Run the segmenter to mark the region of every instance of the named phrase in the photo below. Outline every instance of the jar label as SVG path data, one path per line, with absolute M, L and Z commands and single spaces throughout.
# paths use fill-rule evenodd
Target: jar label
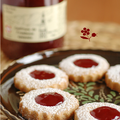
M 14 41 L 23 42 L 35 43 L 40 42 L 45 42 L 57 39 L 61 37 L 65 34 L 66 30 L 66 2 L 67 2 L 66 0 L 57 4 L 49 6 L 43 7 L 19 7 L 3 4 L 3 37 L 6 39 Z

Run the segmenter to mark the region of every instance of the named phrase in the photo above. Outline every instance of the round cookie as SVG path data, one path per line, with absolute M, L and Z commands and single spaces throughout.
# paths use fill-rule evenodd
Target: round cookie
M 92 54 L 76 54 L 71 56 L 70 56 L 62 60 L 59 64 L 59 68 L 66 72 L 66 73 L 69 77 L 69 78 L 75 82 L 83 82 L 96 81 L 102 78 L 107 70 L 108 70 L 109 66 L 109 65 L 108 61 L 104 58 L 98 55 Z
M 113 90 L 120 92 L 120 64 L 116 64 L 118 65 L 112 66 L 110 68 L 105 75 L 105 81 L 107 86 Z
M 76 99 L 74 95 L 72 95 L 67 92 L 63 91 L 59 89 L 49 88 L 44 88 L 46 89 L 41 89 L 33 90 L 25 94 L 21 99 L 19 105 L 19 111 L 23 117 L 24 117 L 30 120 L 63 120 L 67 120 L 73 116 L 74 115 L 74 111 L 79 107 L 79 103 L 77 99 Z
M 89 103 L 85 104 L 84 105 L 79 107 L 75 112 L 74 120 L 119 120 L 120 118 L 120 106 L 116 105 L 112 103 L 95 102 L 94 102 L 93 103 Z
M 14 79 L 14 83 L 15 87 L 22 91 L 26 92 L 37 89 L 48 88 L 57 88 L 62 90 L 68 87 L 69 80 L 68 79 L 68 75 L 67 77 L 66 73 L 59 69 L 53 66 L 47 65 L 36 65 L 34 66 L 28 67 L 24 69 L 23 69 L 16 73 Z

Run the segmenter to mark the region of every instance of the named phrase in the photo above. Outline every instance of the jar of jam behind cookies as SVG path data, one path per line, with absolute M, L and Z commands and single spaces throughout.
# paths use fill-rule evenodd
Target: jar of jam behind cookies
M 39 51 L 47 49 L 62 47 L 65 33 L 66 33 L 66 9 L 67 1 L 65 0 L 2 0 L 1 21 L 1 46 L 2 50 L 9 58 L 13 59 L 17 59 L 26 55 Z

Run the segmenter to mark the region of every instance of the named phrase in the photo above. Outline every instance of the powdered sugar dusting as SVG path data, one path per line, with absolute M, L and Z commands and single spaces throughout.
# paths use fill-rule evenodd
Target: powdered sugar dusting
M 98 55 L 90 54 L 77 54 L 70 56 L 64 59 L 60 62 L 59 67 L 63 69 L 65 71 L 66 71 L 67 74 L 73 74 L 78 75 L 85 74 L 83 75 L 96 73 L 102 70 L 106 70 L 105 71 L 108 69 L 109 65 L 106 59 Z M 98 63 L 98 66 L 93 66 L 90 68 L 85 68 L 76 66 L 73 62 L 78 59 L 89 59 L 93 60 Z
M 30 110 L 28 111 L 36 111 L 37 113 L 41 113 L 43 112 L 49 114 L 53 114 L 51 115 L 55 116 L 53 115 L 61 113 L 67 110 L 68 113 L 70 110 L 75 108 L 77 104 L 78 107 L 79 105 L 78 100 L 72 95 L 67 92 L 62 91 L 62 90 L 50 88 L 45 88 L 47 89 L 43 89 L 33 90 L 27 93 L 23 96 L 21 102 L 20 100 L 20 104 L 22 104 L 22 109 L 27 108 Z M 62 104 L 55 106 L 43 106 L 39 104 L 38 105 L 35 101 L 35 97 L 41 94 L 45 93 L 49 93 L 50 92 L 56 92 L 64 97 L 64 102 Z
M 66 73 L 70 78 L 72 80 L 76 82 L 83 82 L 96 81 L 102 78 L 105 73 L 108 69 L 110 65 L 109 65 L 108 61 L 104 58 L 98 55 L 92 54 L 76 54 L 71 56 L 70 56 L 62 60 L 59 64 L 59 69 L 60 67 L 63 71 L 67 72 Z M 93 66 L 89 68 L 85 68 L 77 66 L 74 64 L 74 60 L 75 61 L 80 59 L 90 59 L 98 63 L 98 65 L 97 66 Z
M 120 84 L 120 64 L 118 64 L 114 66 L 111 66 L 109 70 L 107 72 L 108 78 L 112 80 L 110 81 L 117 82 Z
M 92 116 L 91 117 L 90 111 L 91 111 L 99 107 L 106 106 L 110 106 L 108 107 L 114 108 L 120 112 L 120 106 L 116 105 L 112 103 L 107 103 L 100 102 L 96 102 L 92 103 L 88 103 L 84 105 L 79 107 L 75 112 L 76 119 L 77 118 L 79 118 L 74 120 L 98 120 Z
M 60 88 L 58 87 L 62 85 L 63 84 L 67 84 L 65 85 L 67 88 L 68 84 L 68 75 L 67 77 L 66 73 L 59 69 L 53 66 L 47 65 L 36 65 L 34 66 L 33 66 L 23 69 L 16 73 L 15 78 L 14 76 L 15 80 L 15 83 L 17 83 L 17 82 L 24 85 L 25 87 L 26 85 L 26 88 L 32 89 L 36 89 L 49 87 Z M 35 71 L 33 70 L 37 70 L 50 71 L 55 74 L 55 77 L 47 80 L 42 80 L 36 79 L 30 76 L 30 72 Z

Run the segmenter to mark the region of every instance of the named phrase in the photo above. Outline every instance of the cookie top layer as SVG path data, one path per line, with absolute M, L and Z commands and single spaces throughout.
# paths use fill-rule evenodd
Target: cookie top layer
M 107 71 L 106 75 L 107 73 L 109 80 L 110 78 L 112 82 L 116 82 L 120 83 L 120 64 L 117 65 L 109 67 L 111 68 Z
M 29 110 L 37 111 L 41 111 L 45 112 L 52 113 L 58 112 L 59 109 L 61 111 L 62 108 L 69 109 L 73 107 L 76 102 L 77 104 L 78 100 L 73 96 L 75 95 L 72 95 L 67 92 L 62 91 L 62 90 L 50 88 L 45 88 L 47 89 L 43 89 L 33 90 L 25 94 L 22 98 L 20 102 L 20 105 L 21 103 L 24 109 L 25 107 L 29 108 Z M 50 93 L 51 92 L 56 92 L 64 97 L 64 102 L 61 104 L 57 106 L 51 106 L 53 107 L 49 106 L 44 106 L 36 103 L 35 100 L 35 99 L 38 95 L 46 93 Z
M 27 92 L 34 89 L 49 88 L 49 87 L 52 88 L 56 88 L 63 89 L 67 88 L 69 82 L 68 79 L 68 75 L 67 77 L 66 73 L 59 69 L 53 66 L 47 65 L 34 65 L 36 66 L 31 66 L 21 70 L 18 72 L 16 74 L 14 78 L 14 83 L 16 88 L 20 89 L 22 91 Z M 31 76 L 30 74 L 34 72 L 35 71 L 46 71 L 50 72 L 55 75 L 55 76 L 49 79 L 46 79 L 40 80 Z
M 63 91 L 59 89 L 49 88 L 44 88 L 46 89 L 41 89 L 33 90 L 25 94 L 21 99 L 19 105 L 19 111 L 22 115 L 24 117 L 28 119 L 32 120 L 33 115 L 34 115 L 34 119 L 39 119 L 44 120 L 46 117 L 46 120 L 50 120 L 57 119 L 61 120 L 70 118 L 73 114 L 75 110 L 79 107 L 79 103 L 77 99 L 76 99 L 74 95 L 72 95 L 67 92 Z M 64 100 L 61 104 L 54 106 L 46 106 L 39 104 L 35 101 L 35 98 L 39 95 L 46 94 L 49 93 L 47 94 L 52 93 L 56 93 L 60 95 L 64 98 Z
M 94 74 L 98 72 L 98 71 L 102 71 L 104 70 L 106 71 L 108 69 L 109 65 L 108 61 L 104 58 L 98 55 L 92 54 L 77 54 L 70 56 L 64 59 L 59 63 L 59 67 L 67 73 L 68 75 L 71 74 L 77 75 L 77 76 L 82 74 L 86 75 L 91 73 L 95 73 Z M 98 63 L 98 64 L 97 66 L 93 66 L 89 68 L 85 68 L 76 66 L 74 63 L 75 59 L 76 60 L 78 59 L 90 59 Z
M 118 111 L 120 112 L 120 106 L 116 105 L 112 103 L 108 103 L 98 102 L 94 102 L 92 103 L 88 103 L 84 105 L 79 107 L 75 112 L 75 120 L 87 120 L 85 119 L 90 120 L 97 120 L 97 119 L 93 117 L 90 113 L 91 111 L 99 107 L 106 106 L 113 108 L 114 108 Z

